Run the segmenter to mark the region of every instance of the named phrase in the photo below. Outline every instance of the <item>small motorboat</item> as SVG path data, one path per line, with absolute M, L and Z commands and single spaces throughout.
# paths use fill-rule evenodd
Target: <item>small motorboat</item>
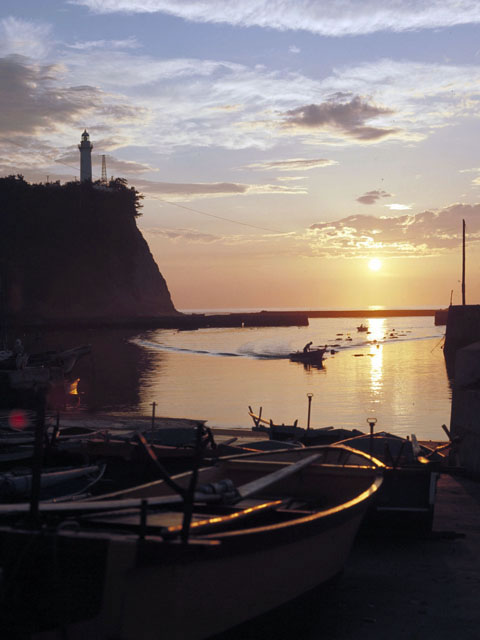
M 298 362 L 306 364 L 310 364 L 319 366 L 323 366 L 323 359 L 325 354 L 329 350 L 325 348 L 316 348 L 305 351 L 300 351 L 294 352 L 289 354 L 289 359 L 294 362 Z

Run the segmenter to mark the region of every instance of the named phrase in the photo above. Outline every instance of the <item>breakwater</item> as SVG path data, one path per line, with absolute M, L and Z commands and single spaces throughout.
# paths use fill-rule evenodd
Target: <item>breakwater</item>
M 168 329 L 191 330 L 203 328 L 268 327 L 285 326 L 308 326 L 308 315 L 304 312 L 285 312 L 264 311 L 256 313 L 195 314 L 166 315 L 153 317 L 133 317 L 74 319 L 51 319 L 47 321 L 32 319 L 21 323 L 7 322 L 8 326 L 20 326 L 26 330 L 49 329 L 119 328 L 134 329 Z
M 313 318 L 375 318 L 392 317 L 431 316 L 435 316 L 436 310 L 432 309 L 364 309 L 362 310 L 316 310 L 306 311 L 307 316 Z
M 90 328 L 165 329 L 193 330 L 203 328 L 267 327 L 298 326 L 308 326 L 310 318 L 359 318 L 363 319 L 389 317 L 435 317 L 436 309 L 360 309 L 358 310 L 283 310 L 252 312 L 199 313 L 179 313 L 175 315 L 160 315 L 152 317 L 116 317 L 47 319 L 33 318 L 25 318 L 20 324 L 18 319 L 7 318 L 7 326 L 20 326 L 25 329 L 77 329 Z

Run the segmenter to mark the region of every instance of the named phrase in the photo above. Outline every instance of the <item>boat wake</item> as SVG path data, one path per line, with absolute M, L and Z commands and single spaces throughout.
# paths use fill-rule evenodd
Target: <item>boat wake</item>
M 161 344 L 138 338 L 132 338 L 131 342 L 147 349 L 150 349 L 156 351 L 164 351 L 178 353 L 204 355 L 222 357 L 240 357 L 241 354 L 233 352 L 212 351 L 201 349 L 197 349 Z
M 148 350 L 159 352 L 166 352 L 228 358 L 246 358 L 260 360 L 276 360 L 289 359 L 292 352 L 299 351 L 299 345 L 294 346 L 290 340 L 268 340 L 251 341 L 236 345 L 226 345 L 224 340 L 220 340 L 210 348 L 199 348 L 193 344 L 189 347 L 187 340 L 180 345 L 156 341 L 145 337 L 134 337 L 130 342 Z M 364 335 L 352 338 L 339 333 L 335 338 L 326 339 L 322 345 L 312 346 L 312 349 L 326 348 L 326 356 L 341 352 L 376 347 L 397 342 L 408 342 L 429 339 L 438 339 L 438 334 L 416 335 L 409 331 L 388 334 L 376 339 L 370 339 Z
M 266 348 L 250 343 L 242 346 L 236 351 L 211 350 L 177 346 L 164 344 L 155 342 L 141 338 L 132 338 L 129 342 L 150 350 L 199 355 L 204 355 L 216 357 L 237 357 L 259 359 L 265 360 L 270 359 L 274 360 L 288 358 L 289 346 L 276 347 L 276 349 Z

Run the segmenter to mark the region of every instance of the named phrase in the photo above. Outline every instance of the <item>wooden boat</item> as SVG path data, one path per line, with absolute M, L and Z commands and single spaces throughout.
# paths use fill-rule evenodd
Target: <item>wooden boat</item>
M 291 353 L 288 356 L 291 361 L 307 364 L 319 366 L 323 366 L 323 362 L 324 356 L 327 351 L 327 348 L 319 348 L 315 349 L 312 349 L 308 351 L 299 351 Z
M 174 446 L 158 444 L 152 444 L 151 434 L 143 433 L 145 440 L 155 460 L 153 464 L 148 452 L 139 439 L 139 434 L 125 438 L 115 438 L 114 434 L 100 434 L 72 442 L 66 441 L 56 443 L 55 452 L 68 454 L 78 459 L 101 460 L 107 463 L 105 479 L 119 488 L 158 479 L 159 475 L 156 462 L 160 462 L 170 474 L 183 472 L 191 469 L 197 457 L 197 451 L 190 439 L 187 446 Z M 279 449 L 289 447 L 302 447 L 302 443 L 292 443 L 252 437 L 228 436 L 217 435 L 209 440 L 202 442 L 201 466 L 210 465 L 219 458 L 251 452 Z
M 46 444 L 44 454 L 44 464 L 51 466 L 77 466 L 85 463 L 86 454 L 81 449 L 80 444 L 98 434 L 96 430 L 80 427 L 63 427 L 59 428 L 49 425 L 45 432 L 45 438 Z M 25 427 L 20 430 L 8 426 L 0 427 L 0 471 L 14 468 L 17 463 L 25 463 L 33 458 L 34 450 L 35 435 L 33 422 L 25 417 Z M 76 449 L 80 449 L 77 454 Z
M 338 444 L 342 446 L 348 446 L 367 453 L 382 461 L 386 465 L 383 485 L 368 520 L 375 527 L 386 526 L 393 532 L 409 530 L 423 533 L 431 530 L 433 521 L 437 481 L 439 473 L 439 464 L 445 459 L 441 454 L 417 443 L 414 435 L 411 440 L 383 432 L 379 432 L 371 435 L 363 435 L 341 440 Z
M 46 469 L 41 473 L 40 500 L 48 500 L 71 497 L 80 493 L 84 493 L 100 480 L 105 470 L 105 464 L 61 469 Z M 28 469 L 21 469 L 0 474 L 0 500 L 5 503 L 29 499 L 32 489 L 32 471 Z
M 28 363 L 31 365 L 40 366 L 50 366 L 61 367 L 64 374 L 69 374 L 72 370 L 79 359 L 88 354 L 90 354 L 92 349 L 90 344 L 82 345 L 62 351 L 51 351 L 29 355 Z
M 255 414 L 249 405 L 249 414 L 254 423 L 252 430 L 254 432 L 263 432 L 269 435 L 270 438 L 278 441 L 293 442 L 297 441 L 307 446 L 318 445 L 325 445 L 340 441 L 350 437 L 362 435 L 361 431 L 354 429 L 335 428 L 332 426 L 317 428 L 304 428 L 298 426 L 298 419 L 292 425 L 278 424 L 274 424 L 272 420 L 266 420 L 262 418 L 262 407 L 260 407 L 259 414 Z
M 22 346 L 20 354 L 13 351 L 6 351 L 0 352 L 0 370 L 16 370 L 28 368 L 40 368 L 53 367 L 60 368 L 64 374 L 69 374 L 72 370 L 78 360 L 85 355 L 91 353 L 91 345 L 83 345 L 66 350 L 60 351 L 49 351 L 30 354 L 25 354 Z
M 72 628 L 79 637 L 136 639 L 203 640 L 287 602 L 335 576 L 342 570 L 363 515 L 383 482 L 378 468 L 367 455 L 345 448 L 322 447 L 297 457 L 307 449 L 290 449 L 272 459 L 272 452 L 225 458 L 212 467 L 195 471 L 121 492 L 95 500 L 38 506 L 42 524 L 56 523 L 37 532 L 17 524 L 29 505 L 0 505 L 0 563 L 5 587 L 15 582 L 15 588 L 3 588 L 0 606 L 3 628 L 18 634 L 52 630 L 41 639 L 54 638 L 59 629 L 70 637 Z M 69 527 L 73 515 L 75 527 Z
M 3 351 L 3 357 L 0 361 L 0 406 L 5 407 L 20 407 L 24 408 L 35 407 L 38 401 L 37 392 L 39 388 L 46 389 L 48 406 L 55 408 L 65 405 L 69 390 L 70 384 L 68 377 L 78 359 L 91 351 L 90 345 L 84 345 L 60 352 L 52 351 L 29 355 L 23 352 L 23 346 L 18 353 Z
M 357 331 L 360 332 L 367 332 L 368 330 L 368 326 L 365 325 L 364 326 L 362 322 L 361 325 L 357 326 Z

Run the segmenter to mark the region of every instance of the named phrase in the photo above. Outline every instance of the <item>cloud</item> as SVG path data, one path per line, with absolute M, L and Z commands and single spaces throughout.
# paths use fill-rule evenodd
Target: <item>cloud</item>
M 32 133 L 49 128 L 55 129 L 61 124 L 74 122 L 80 115 L 84 115 L 94 107 L 102 103 L 101 92 L 92 87 L 80 87 L 70 88 L 57 86 L 54 79 L 61 74 L 62 68 L 57 65 L 40 65 L 28 63 L 26 59 L 20 56 L 10 56 L 0 60 L 0 85 L 9 89 L 0 93 L 0 133 Z
M 300 48 L 294 45 L 291 45 L 289 48 L 289 52 L 295 54 L 297 54 L 301 52 Z
M 140 45 L 135 37 L 130 37 L 123 40 L 101 40 L 77 42 L 73 44 L 66 44 L 67 48 L 68 48 L 80 51 L 86 51 L 96 49 L 136 49 L 140 47 Z
M 0 85 L 9 90 L 0 92 L 0 133 L 13 135 L 42 134 L 60 131 L 65 126 L 80 128 L 85 121 L 107 114 L 118 122 L 130 122 L 140 116 L 136 108 L 117 102 L 113 96 L 109 96 L 97 88 L 89 86 L 62 86 L 62 79 L 65 69 L 60 65 L 43 65 L 30 62 L 22 56 L 13 55 L 0 59 Z
M 72 129 L 87 127 L 99 139 L 114 138 L 131 147 L 130 153 L 137 154 L 137 148 L 146 147 L 159 154 L 170 155 L 187 148 L 240 150 L 251 149 L 269 150 L 280 144 L 300 143 L 311 146 L 312 154 L 319 153 L 313 146 L 318 144 L 341 146 L 392 140 L 411 143 L 422 139 L 438 129 L 459 122 L 459 118 L 476 117 L 478 110 L 476 94 L 480 80 L 480 66 L 438 65 L 382 60 L 362 65 L 338 67 L 325 77 L 313 77 L 283 69 L 273 71 L 260 65 L 248 66 L 223 60 L 179 59 L 159 59 L 136 50 L 134 40 L 95 40 L 69 45 L 52 40 L 55 56 L 62 64 L 43 64 L 38 56 L 34 61 L 20 58 L 26 77 L 1 75 L 2 86 L 12 86 L 12 91 L 0 95 L 0 131 L 16 136 L 27 133 L 57 144 L 57 155 L 72 143 Z M 109 47 L 108 55 L 101 55 L 102 50 Z
M 480 168 L 478 167 L 475 168 L 461 169 L 460 168 L 459 173 L 478 173 L 480 172 Z
M 375 190 L 364 193 L 365 194 L 356 198 L 357 202 L 364 204 L 369 205 L 375 204 L 379 199 L 384 198 L 390 197 L 393 195 L 381 190 Z
M 196 22 L 211 23 L 223 23 L 244 27 L 261 27 L 283 31 L 290 30 L 304 30 L 326 36 L 337 36 L 366 34 L 382 31 L 398 32 L 425 29 L 433 29 L 464 24 L 478 24 L 480 20 L 480 8 L 476 0 L 457 0 L 453 2 L 446 0 L 409 0 L 387 3 L 382 0 L 370 0 L 363 2 L 356 0 L 334 0 L 326 1 L 296 0 L 293 4 L 282 0 L 259 0 L 239 2 L 226 2 L 222 0 L 132 0 L 69 0 L 73 4 L 83 5 L 98 13 L 124 12 L 129 13 L 163 13 Z
M 247 165 L 247 168 L 260 169 L 265 170 L 276 169 L 282 171 L 302 171 L 317 168 L 335 165 L 339 163 L 337 161 L 326 159 L 314 159 L 292 158 L 294 159 L 289 159 L 277 161 L 271 161 Z
M 480 242 L 480 203 L 475 205 L 455 204 L 436 211 L 424 211 L 414 215 L 408 214 L 397 217 L 377 217 L 369 215 L 353 215 L 335 221 L 315 223 L 304 231 L 284 233 L 217 235 L 186 229 L 147 228 L 147 232 L 156 235 L 160 235 L 177 242 L 214 243 L 218 246 L 244 246 L 244 250 L 256 255 L 294 255 L 308 257 L 336 257 L 353 258 L 377 256 L 384 257 L 430 257 L 444 255 L 459 248 L 462 242 L 462 219 L 466 221 L 469 246 Z
M 383 256 L 429 256 L 438 255 L 458 248 L 462 241 L 462 219 L 466 220 L 469 242 L 473 244 L 480 241 L 480 204 L 471 205 L 455 204 L 436 211 L 426 211 L 413 215 L 405 215 L 397 217 L 378 217 L 361 215 L 351 216 L 332 222 L 322 222 L 311 225 L 307 233 L 314 255 L 339 255 L 355 257 L 373 253 Z
M 366 101 L 360 96 L 354 96 L 348 103 L 340 100 L 345 96 L 341 95 L 320 104 L 311 104 L 302 106 L 289 110 L 285 114 L 284 126 L 291 128 L 327 130 L 336 130 L 345 135 L 359 140 L 372 141 L 380 140 L 397 133 L 399 129 L 388 129 L 369 126 L 365 126 L 365 122 L 380 116 L 390 115 L 395 112 L 391 109 L 377 106 Z
M 131 161 L 121 160 L 109 154 L 98 154 L 92 153 L 92 165 L 100 167 L 102 162 L 102 155 L 105 155 L 105 157 L 108 175 L 125 176 L 135 175 L 156 170 L 148 164 Z M 54 159 L 56 163 L 62 164 L 79 165 L 79 151 L 76 149 L 63 154 Z
M 213 234 L 205 233 L 190 229 L 172 229 L 156 227 L 148 227 L 141 230 L 148 235 L 161 236 L 173 241 L 183 241 L 188 243 L 201 244 L 209 244 L 216 243 L 222 240 L 221 237 Z
M 394 203 L 390 204 L 386 204 L 383 206 L 393 211 L 411 210 L 412 206 L 410 205 L 406 205 L 397 203 Z
M 0 20 L 0 55 L 13 54 L 27 56 L 37 59 L 45 57 L 52 45 L 52 38 L 50 25 L 43 23 L 35 23 L 26 21 L 12 17 L 8 17 Z
M 240 195 L 266 195 L 270 194 L 293 195 L 304 194 L 308 192 L 303 187 L 287 186 L 276 184 L 248 184 L 221 182 L 205 183 L 174 183 L 153 181 L 136 178 L 134 181 L 136 188 L 148 195 L 163 197 L 168 197 L 174 200 L 188 200 L 206 197 L 220 197 Z

